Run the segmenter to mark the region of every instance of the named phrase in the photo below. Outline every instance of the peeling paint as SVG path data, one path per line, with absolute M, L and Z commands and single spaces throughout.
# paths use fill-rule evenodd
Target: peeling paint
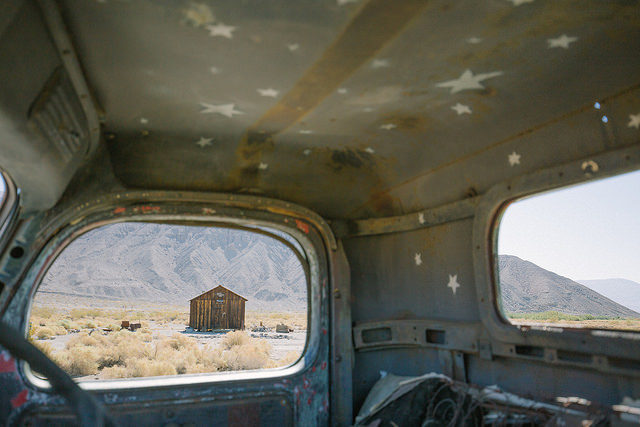
M 309 232 L 309 225 L 303 221 L 297 219 L 295 220 L 297 228 L 304 232 L 306 234 L 310 233 Z
M 25 403 L 26 403 L 28 399 L 29 393 L 27 389 L 23 389 L 20 393 L 13 398 L 11 400 L 11 404 L 13 408 L 17 408 L 21 406 Z
M 10 354 L 5 351 L 3 351 L 0 355 L 0 373 L 16 372 L 16 366 L 15 361 L 10 355 Z

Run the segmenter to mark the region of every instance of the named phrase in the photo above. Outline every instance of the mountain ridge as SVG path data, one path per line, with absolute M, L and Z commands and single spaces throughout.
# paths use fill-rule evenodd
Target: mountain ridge
M 503 308 L 507 313 L 532 313 L 550 311 L 558 311 L 566 314 L 617 317 L 640 317 L 640 314 L 575 281 L 544 269 L 529 261 L 524 260 L 512 255 L 498 255 L 498 266 Z
M 109 299 L 130 299 L 147 302 L 186 305 L 188 300 L 220 284 L 248 299 L 246 310 L 286 311 L 306 311 L 307 295 L 305 272 L 295 253 L 287 246 L 275 239 L 248 231 L 232 229 L 139 223 L 123 223 L 105 226 L 89 232 L 75 240 L 56 259 L 46 275 L 39 290 L 61 294 L 78 295 Z

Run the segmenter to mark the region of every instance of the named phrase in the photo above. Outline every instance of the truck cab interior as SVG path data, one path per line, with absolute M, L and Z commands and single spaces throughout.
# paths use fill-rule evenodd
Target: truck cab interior
M 369 0 L 5 0 L 0 3 L 0 169 L 4 182 L 0 223 L 0 425 L 461 425 L 632 425 L 640 423 L 640 317 L 631 304 L 633 294 L 597 293 L 585 280 L 639 276 L 637 263 L 604 277 L 590 272 L 639 255 L 638 244 L 618 245 L 620 256 L 592 258 L 581 251 L 591 243 L 604 248 L 612 232 L 640 242 L 636 170 L 640 169 L 640 4 L 634 0 L 489 0 L 485 1 Z M 33 338 L 31 321 L 36 293 L 65 249 L 94 230 L 123 223 L 245 230 L 281 243 L 291 250 L 302 269 L 305 333 L 299 357 L 280 367 L 222 372 L 192 372 L 91 380 L 72 375 Z M 567 241 L 567 251 L 547 239 L 543 218 L 560 221 L 549 204 L 525 205 L 536 198 L 628 177 L 636 179 L 622 190 L 601 190 L 598 201 L 617 194 L 631 209 L 625 214 L 613 205 L 606 215 L 591 202 L 568 213 L 561 224 L 586 225 L 596 213 L 603 218 L 603 231 L 585 225 L 579 241 Z M 531 222 L 509 228 L 550 260 L 545 264 L 507 250 L 500 222 L 518 207 Z M 572 275 L 549 265 L 569 266 L 564 256 L 582 256 L 582 270 Z M 534 282 L 534 275 L 548 281 L 517 294 L 508 285 Z M 209 283 L 195 293 L 182 295 L 186 301 L 221 283 Z M 233 289 L 246 301 L 248 307 L 257 299 Z M 70 295 L 59 293 L 59 301 L 75 305 Z M 64 262 L 72 269 L 81 252 Z M 125 305 L 133 292 L 117 301 Z

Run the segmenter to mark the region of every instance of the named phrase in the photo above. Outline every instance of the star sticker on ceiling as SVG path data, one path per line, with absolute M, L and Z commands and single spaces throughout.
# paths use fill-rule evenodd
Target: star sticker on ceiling
M 305 149 L 303 152 L 304 155 L 307 156 L 311 154 L 311 149 Z
M 212 66 L 213 67 L 209 67 L 211 68 L 209 69 L 212 74 L 217 74 L 221 71 L 220 70 L 218 67 Z
M 304 130 L 299 130 L 299 133 L 302 134 L 312 134 L 313 132 L 312 130 L 302 129 Z
M 469 106 L 458 103 L 457 104 L 451 107 L 458 115 L 466 114 L 470 114 L 473 112 L 472 111 Z
M 570 37 L 564 34 L 559 37 L 555 38 L 547 39 L 548 48 L 561 48 L 568 49 L 570 44 L 578 40 L 578 37 Z
M 213 37 L 218 36 L 224 37 L 230 39 L 233 37 L 232 33 L 237 28 L 234 26 L 230 26 L 220 23 L 213 25 L 209 25 L 206 27 L 209 31 L 209 35 Z
M 422 260 L 421 255 L 420 253 L 416 253 L 414 256 L 415 263 L 418 267 L 419 266 L 422 264 Z
M 337 91 L 338 94 L 342 94 L 342 95 L 347 93 L 349 91 L 345 88 L 339 88 Z
M 266 170 L 268 168 L 268 164 L 266 163 L 260 162 L 259 166 L 258 164 L 258 169 L 261 170 Z
M 203 114 L 215 113 L 220 114 L 226 117 L 232 118 L 234 114 L 245 114 L 240 111 L 235 109 L 235 104 L 229 104 L 215 105 L 204 103 L 199 104 L 205 109 L 200 112 Z
M 508 161 L 511 167 L 512 166 L 519 165 L 520 163 L 520 161 L 521 155 L 516 153 L 514 150 L 512 153 L 508 155 Z
M 515 6 L 519 6 L 523 4 L 530 3 L 531 3 L 535 0 L 508 0 Z
M 299 49 L 299 44 L 295 43 L 291 43 L 293 44 L 288 44 L 286 45 L 289 51 L 293 52 Z
M 483 39 L 476 37 L 471 37 L 465 40 L 471 44 L 478 44 L 482 42 L 483 40 Z
M 143 117 L 141 118 L 140 119 L 140 123 L 143 124 L 148 124 L 148 119 L 147 119 Z
M 418 216 L 418 220 L 420 224 L 424 224 L 425 222 L 424 213 L 419 213 Z
M 278 96 L 279 93 L 280 92 L 272 88 L 268 88 L 266 89 L 257 89 L 257 90 L 261 96 L 268 97 L 272 97 L 274 98 Z
M 474 75 L 471 70 L 466 69 L 458 79 L 451 80 L 436 84 L 437 87 L 451 88 L 450 94 L 453 94 L 464 90 L 477 89 L 484 89 L 484 86 L 480 82 L 490 78 L 494 78 L 503 74 L 503 71 L 498 71 Z
M 367 147 L 363 150 L 366 152 L 370 154 L 374 154 L 375 152 L 375 150 L 374 149 L 370 147 Z
M 632 127 L 638 129 L 640 129 L 640 113 L 636 114 L 630 114 L 629 116 L 630 120 L 628 124 L 627 125 L 628 127 Z
M 385 123 L 387 124 L 382 124 L 380 127 L 380 129 L 389 130 L 391 130 L 397 127 L 398 126 L 392 123 Z
M 453 292 L 454 295 L 456 295 L 456 292 L 460 285 L 457 281 L 457 274 L 455 275 L 449 275 L 449 281 L 447 285 L 447 287 L 451 288 Z
M 213 138 L 206 138 L 202 137 L 195 143 L 198 145 L 203 148 L 212 144 Z
M 390 63 L 388 59 L 374 59 L 371 63 L 371 68 L 375 69 L 389 67 L 390 65 Z

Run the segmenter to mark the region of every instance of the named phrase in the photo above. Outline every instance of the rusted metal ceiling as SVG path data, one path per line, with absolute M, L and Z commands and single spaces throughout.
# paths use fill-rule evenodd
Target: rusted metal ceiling
M 116 176 L 127 186 L 141 188 L 246 192 L 297 202 L 332 218 L 363 218 L 406 214 L 483 193 L 491 186 L 515 175 L 637 142 L 640 134 L 630 117 L 640 113 L 640 14 L 636 1 L 595 1 L 497 0 L 484 2 L 348 0 L 298 1 L 94 1 L 64 0 L 60 4 L 89 83 L 103 112 L 105 136 Z

